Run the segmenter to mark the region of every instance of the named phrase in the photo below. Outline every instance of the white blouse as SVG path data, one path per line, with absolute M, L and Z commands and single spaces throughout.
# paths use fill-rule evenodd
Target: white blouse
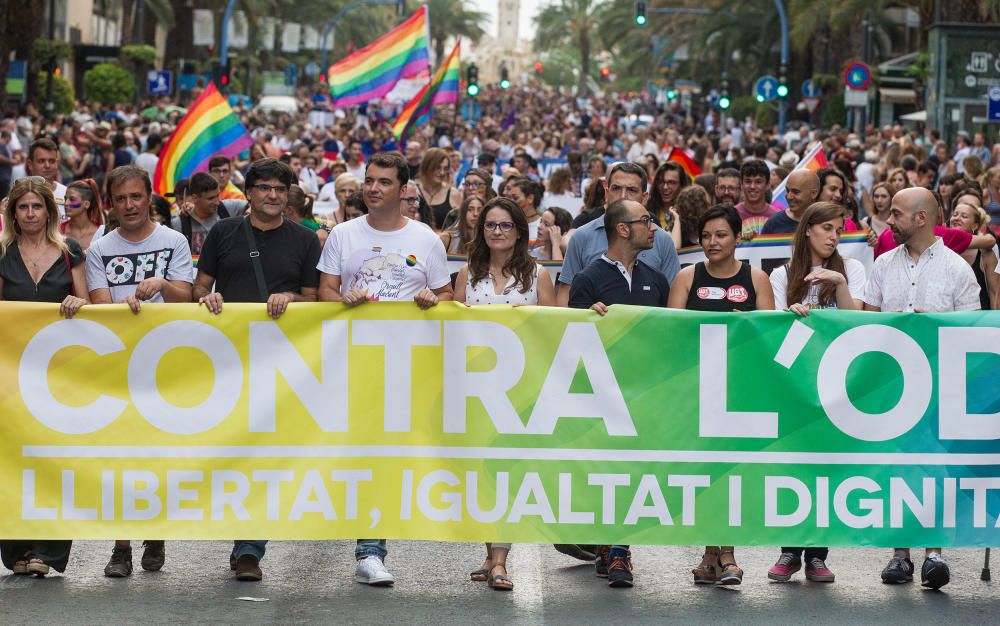
M 520 284 L 516 284 L 513 276 L 509 278 L 505 287 L 500 293 L 496 293 L 492 276 L 488 275 L 473 286 L 471 272 L 467 272 L 466 299 L 466 305 L 506 304 L 511 305 L 537 305 L 538 301 L 537 290 L 538 275 L 543 269 L 540 265 L 536 264 L 531 288 L 525 293 L 520 293 Z

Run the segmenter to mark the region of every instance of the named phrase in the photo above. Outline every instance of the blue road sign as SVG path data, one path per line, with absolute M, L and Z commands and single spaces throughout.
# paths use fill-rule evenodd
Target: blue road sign
M 172 90 L 172 75 L 170 71 L 149 71 L 147 75 L 147 93 L 150 95 L 169 95 Z
M 1000 86 L 990 86 L 988 93 L 988 121 L 992 123 L 1000 122 Z
M 465 99 L 462 104 L 460 113 L 464 120 L 479 120 L 481 117 L 481 108 L 478 102 L 472 99 Z
M 863 91 L 868 89 L 872 81 L 872 75 L 871 70 L 866 64 L 859 62 L 854 62 L 847 66 L 844 73 L 845 84 L 849 89 Z
M 778 96 L 777 92 L 778 82 L 776 78 L 769 75 L 765 75 L 758 79 L 755 84 L 754 89 L 756 97 L 759 102 L 765 102 L 773 100 Z
M 815 98 L 820 97 L 821 93 L 820 89 L 815 85 L 812 79 L 808 79 L 802 83 L 802 95 L 807 98 Z
M 297 84 L 298 68 L 296 64 L 287 64 L 284 71 L 285 85 L 288 86 L 294 86 Z

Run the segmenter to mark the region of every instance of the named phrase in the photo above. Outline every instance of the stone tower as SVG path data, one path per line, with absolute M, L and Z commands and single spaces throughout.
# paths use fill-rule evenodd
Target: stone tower
M 516 46 L 519 38 L 520 0 L 499 0 L 498 15 L 498 26 L 497 35 L 498 43 L 505 48 L 512 48 Z

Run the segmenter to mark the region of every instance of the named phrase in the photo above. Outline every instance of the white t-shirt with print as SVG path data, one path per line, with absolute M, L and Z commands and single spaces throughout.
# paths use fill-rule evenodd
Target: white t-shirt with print
M 864 265 L 858 260 L 851 258 L 844 258 L 845 272 L 848 288 L 853 299 L 863 300 L 866 282 L 866 271 Z M 773 289 L 775 309 L 780 310 L 787 309 L 787 265 L 783 265 L 771 271 L 770 280 Z M 810 309 L 823 308 L 838 308 L 835 300 L 825 307 L 820 307 L 819 302 L 820 285 L 814 284 L 810 288 L 806 296 L 801 303 Z M 813 266 L 812 271 L 821 269 L 821 266 Z
M 141 241 L 133 242 L 122 237 L 116 229 L 92 242 L 86 257 L 88 291 L 104 288 L 110 289 L 112 302 L 121 302 L 134 293 L 139 283 L 148 278 L 159 277 L 171 281 L 194 282 L 194 272 L 190 250 L 186 240 L 182 234 L 164 225 L 158 225 L 148 237 Z M 149 302 L 164 303 L 162 293 L 158 293 Z
M 371 301 L 411 301 L 423 288 L 438 289 L 450 283 L 450 277 L 445 250 L 438 236 L 423 224 L 409 219 L 403 228 L 393 231 L 381 231 L 370 227 L 367 216 L 339 224 L 330 233 L 317 267 L 321 272 L 341 278 L 341 294 L 357 288 L 367 292 Z

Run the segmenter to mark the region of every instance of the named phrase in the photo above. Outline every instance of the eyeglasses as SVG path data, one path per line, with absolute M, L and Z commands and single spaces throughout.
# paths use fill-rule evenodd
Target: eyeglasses
M 229 174 L 230 172 L 229 168 L 223 167 L 221 168 L 214 168 L 209 170 L 211 174 L 216 175 L 222 175 Z
M 636 223 L 640 223 L 648 228 L 653 220 L 652 216 L 645 215 L 641 217 L 634 220 L 623 221 L 619 223 L 631 225 Z
M 479 182 L 465 181 L 463 184 L 464 187 L 472 189 L 486 189 L 486 183 Z
M 499 222 L 489 221 L 484 223 L 484 230 L 488 232 L 493 232 L 498 229 L 503 233 L 510 232 L 516 225 L 510 221 Z
M 262 193 L 266 195 L 270 195 L 271 193 L 275 193 L 277 195 L 284 195 L 288 193 L 289 189 L 287 186 L 283 186 L 281 185 L 277 186 L 258 184 L 253 186 Z
M 402 201 L 406 203 L 415 205 L 419 205 L 420 201 L 420 196 L 415 196 L 417 197 L 407 197 L 401 198 Z

